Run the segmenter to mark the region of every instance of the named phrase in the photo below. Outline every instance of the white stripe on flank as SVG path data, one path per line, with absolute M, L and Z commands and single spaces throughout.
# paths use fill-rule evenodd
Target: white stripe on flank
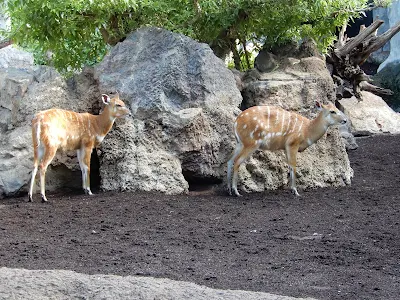
M 297 122 L 298 120 L 297 115 L 295 121 L 295 122 L 291 131 L 290 132 L 290 133 L 293 132 L 296 127 Z
M 281 132 L 283 132 L 285 119 L 285 112 L 283 112 L 282 117 L 282 125 Z
M 276 112 L 276 116 L 275 125 L 277 125 L 279 120 L 279 111 L 277 108 Z
M 37 124 L 37 137 L 36 135 L 37 141 L 37 147 L 39 147 L 40 143 L 41 128 L 40 123 L 41 119 L 40 121 L 40 118 Z
M 300 125 L 298 129 L 299 132 L 301 132 L 301 129 L 303 124 L 303 120 L 302 120 Z

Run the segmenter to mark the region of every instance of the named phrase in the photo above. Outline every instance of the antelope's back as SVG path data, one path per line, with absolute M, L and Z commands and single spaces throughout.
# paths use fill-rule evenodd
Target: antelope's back
M 271 106 L 254 106 L 242 112 L 237 118 L 235 124 L 235 131 L 237 136 L 244 145 L 258 145 L 262 148 L 273 150 L 276 149 L 281 149 L 284 145 L 287 138 L 291 135 L 302 135 L 302 130 L 309 120 L 306 118 L 294 112 L 287 111 L 279 107 Z
M 38 112 L 32 121 L 32 136 L 34 140 L 39 138 L 42 143 L 65 150 L 75 150 L 81 147 L 82 138 L 90 134 L 90 118 L 86 115 L 91 115 L 86 113 L 78 113 L 71 111 L 59 109 L 51 109 Z

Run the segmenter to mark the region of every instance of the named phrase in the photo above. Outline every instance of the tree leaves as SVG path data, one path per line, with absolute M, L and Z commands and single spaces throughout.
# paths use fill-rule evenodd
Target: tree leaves
M 63 72 L 70 72 L 81 69 L 85 64 L 93 64 L 102 59 L 110 45 L 113 45 L 128 34 L 142 26 L 156 26 L 187 35 L 199 41 L 210 44 L 221 57 L 237 46 L 248 42 L 269 45 L 310 37 L 316 40 L 321 50 L 326 50 L 334 39 L 337 26 L 341 26 L 350 18 L 357 18 L 362 11 L 368 7 L 368 0 L 144 0 L 140 1 L 126 0 L 101 1 L 95 0 L 71 0 L 67 1 L 51 0 L 2 0 L 7 6 L 7 10 L 12 20 L 11 29 L 8 35 L 14 42 L 33 50 L 37 61 L 50 63 Z

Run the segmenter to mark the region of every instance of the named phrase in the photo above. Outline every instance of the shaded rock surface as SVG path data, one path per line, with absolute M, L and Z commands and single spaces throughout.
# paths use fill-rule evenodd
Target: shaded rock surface
M 101 167 L 102 188 L 106 190 L 151 190 L 174 194 L 188 192 L 188 181 L 194 182 L 205 179 L 218 182 L 224 177 L 224 166 L 233 148 L 232 125 L 242 99 L 233 75 L 207 45 L 195 42 L 187 37 L 156 28 L 143 28 L 132 34 L 114 48 L 96 68 L 100 89 L 117 89 L 129 103 L 133 114 L 133 121 L 122 126 L 117 127 L 104 142 L 103 147 L 106 154 L 100 157 Z

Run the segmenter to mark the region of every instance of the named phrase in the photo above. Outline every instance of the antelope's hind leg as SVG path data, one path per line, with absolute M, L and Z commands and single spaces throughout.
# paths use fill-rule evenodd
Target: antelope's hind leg
M 38 162 L 35 161 L 34 165 L 34 169 L 33 169 L 31 178 L 30 187 L 28 195 L 28 200 L 29 202 L 33 202 L 33 191 L 35 183 L 36 176 L 38 169 Z
M 234 151 L 234 152 L 231 157 L 227 164 L 227 173 L 228 191 L 229 195 L 232 195 L 232 175 L 234 163 L 237 157 L 240 153 L 242 151 L 243 145 L 242 143 L 238 142 Z
M 44 154 L 39 165 L 40 178 L 40 182 L 41 192 L 42 202 L 46 202 L 48 201 L 45 195 L 45 175 L 49 164 L 50 164 L 54 157 L 56 153 L 57 149 L 48 147 L 44 152 Z
M 298 147 L 286 147 L 285 152 L 287 160 L 288 166 L 289 164 L 290 180 L 290 187 L 294 195 L 299 196 L 301 196 L 300 195 L 297 190 L 296 181 L 296 163 L 297 157 Z
M 235 195 L 239 197 L 241 196 L 237 189 L 238 173 L 240 165 L 249 157 L 250 157 L 253 152 L 258 148 L 258 145 L 252 146 L 247 146 L 243 145 L 239 152 L 234 159 L 233 169 L 232 184 L 232 188 Z

